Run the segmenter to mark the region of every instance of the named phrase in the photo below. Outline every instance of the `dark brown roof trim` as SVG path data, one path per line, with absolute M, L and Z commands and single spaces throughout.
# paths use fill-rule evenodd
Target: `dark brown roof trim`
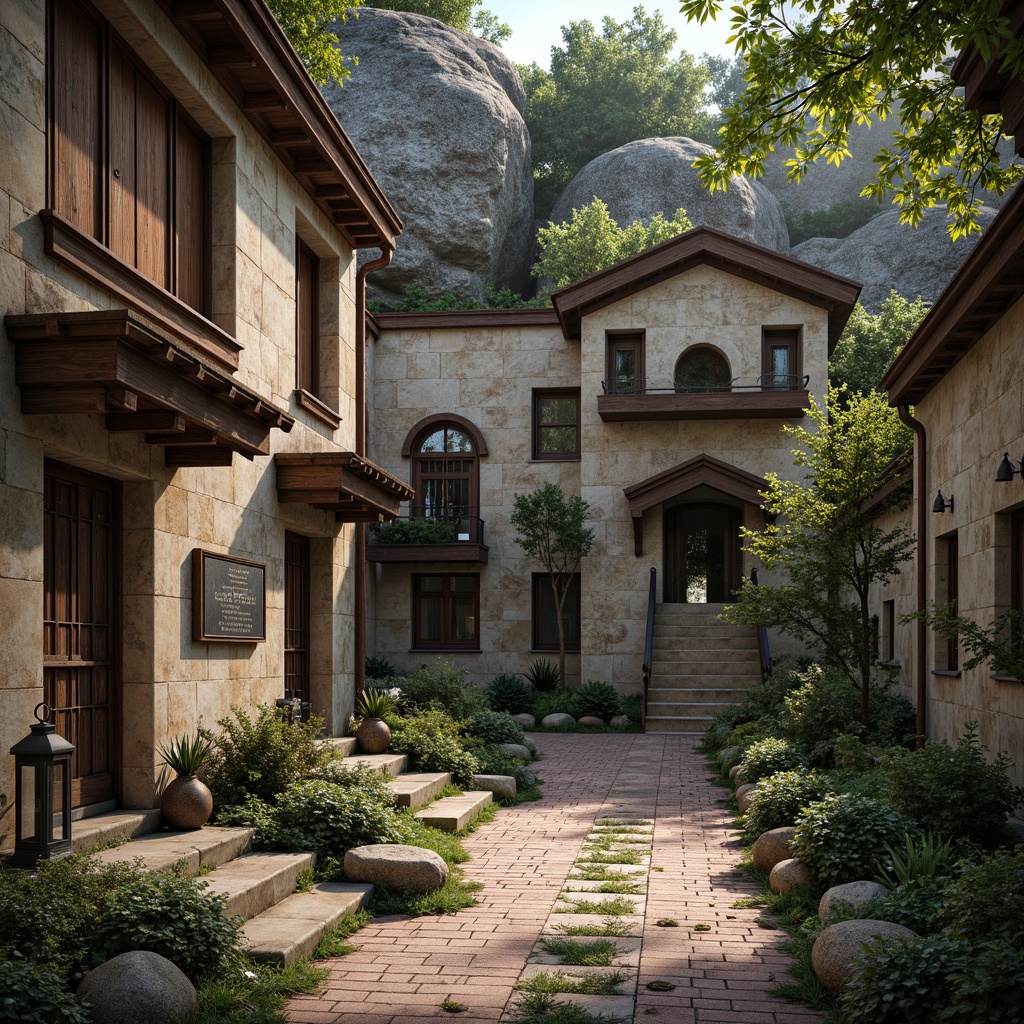
M 708 265 L 828 310 L 830 354 L 862 289 L 858 283 L 796 259 L 706 227 L 699 227 L 552 293 L 552 299 L 566 338 L 580 338 L 582 317 L 594 311 L 699 265 Z
M 557 326 L 560 322 L 553 307 L 536 308 L 501 310 L 486 309 L 482 310 L 413 312 L 374 312 L 372 317 L 379 331 L 409 329 L 435 329 L 473 327 Z
M 402 222 L 304 68 L 282 29 L 262 0 L 158 0 L 168 16 L 241 110 L 329 219 L 337 226 L 354 248 L 394 248 Z
M 942 293 L 918 329 L 892 363 L 881 382 L 892 405 L 916 404 L 936 386 L 950 370 L 1024 294 L 1024 190 L 1018 188 L 993 220 L 972 252 Z

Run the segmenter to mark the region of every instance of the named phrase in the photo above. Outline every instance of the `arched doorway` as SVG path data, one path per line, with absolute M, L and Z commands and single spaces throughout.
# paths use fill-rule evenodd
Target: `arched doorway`
M 707 503 L 682 505 L 664 509 L 664 601 L 670 603 L 722 603 L 728 601 L 740 584 L 741 561 L 739 533 L 740 512 L 737 508 L 720 504 Z

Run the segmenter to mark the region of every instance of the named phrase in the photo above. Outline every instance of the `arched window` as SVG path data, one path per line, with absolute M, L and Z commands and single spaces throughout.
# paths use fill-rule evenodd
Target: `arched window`
M 728 362 L 720 352 L 708 346 L 698 346 L 687 349 L 679 358 L 676 364 L 674 378 L 676 392 L 704 392 L 730 390 L 731 374 Z

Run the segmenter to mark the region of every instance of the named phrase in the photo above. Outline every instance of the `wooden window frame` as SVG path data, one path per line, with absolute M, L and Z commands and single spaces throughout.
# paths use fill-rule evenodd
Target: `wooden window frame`
M 544 592 L 552 603 L 552 615 L 554 611 L 554 596 L 551 589 L 550 574 L 545 572 L 533 572 L 531 584 L 531 635 L 532 651 L 559 651 L 557 639 L 553 642 L 542 641 L 541 596 Z M 575 588 L 577 630 L 581 631 L 581 573 L 572 573 Z M 567 636 L 565 649 L 567 653 L 578 653 L 581 649 L 581 636 L 577 635 L 574 639 Z M 571 589 L 566 604 L 574 598 Z M 557 636 L 557 623 L 552 622 Z
M 421 500 L 427 489 L 424 484 L 424 466 L 427 462 L 448 459 L 472 460 L 473 465 L 466 477 L 469 482 L 468 491 L 467 514 L 472 517 L 480 517 L 479 498 L 479 453 L 476 436 L 465 429 L 463 425 L 455 421 L 441 420 L 430 424 L 418 434 L 412 447 L 412 473 L 413 487 L 417 496 L 412 508 L 414 516 L 426 518 L 427 512 Z M 460 453 L 451 452 L 425 453 L 421 451 L 422 444 L 431 435 L 441 429 L 448 430 L 456 430 L 470 438 L 473 444 L 473 451 Z
M 285 687 L 283 696 L 287 698 L 298 696 L 305 706 L 302 718 L 308 718 L 308 708 L 311 702 L 311 638 L 312 634 L 311 591 L 312 573 L 311 542 L 310 537 L 286 531 L 284 539 L 285 598 L 284 613 L 284 623 Z M 299 687 L 289 686 L 289 664 L 296 665 Z M 300 634 L 301 644 L 293 643 L 295 633 Z M 288 655 L 297 655 L 292 660 Z
M 335 431 L 340 425 L 343 417 L 320 398 L 324 382 L 321 342 L 321 258 L 300 236 L 296 235 L 295 303 L 296 307 L 295 368 L 296 387 L 292 393 L 297 405 Z M 304 304 L 304 287 L 309 287 L 308 305 Z M 308 312 L 309 324 L 303 325 L 304 315 Z M 303 333 L 304 325 L 308 331 L 305 340 Z M 308 274 L 303 271 L 308 264 Z
M 795 390 L 791 387 L 779 387 L 766 382 L 773 374 L 771 360 L 771 349 L 785 345 L 788 349 L 790 366 L 788 375 L 792 378 L 800 378 L 802 374 L 802 327 L 798 326 L 784 327 L 762 327 L 762 390 Z
M 606 393 L 610 395 L 642 395 L 646 393 L 646 378 L 645 355 L 646 341 L 645 332 L 630 331 L 628 332 L 607 332 L 606 337 Z M 635 388 L 630 391 L 617 391 L 614 369 L 616 353 L 630 350 L 634 351 L 635 367 Z
M 579 461 L 581 457 L 581 388 L 537 388 L 533 390 L 531 443 L 532 449 L 532 458 L 536 461 Z M 541 440 L 543 430 L 547 427 L 565 427 L 573 425 L 575 432 L 575 448 L 571 451 L 547 452 L 542 450 Z M 572 399 L 575 404 L 575 418 L 573 423 L 542 424 L 542 406 L 546 399 Z
M 430 573 L 415 573 L 411 575 L 412 603 L 410 620 L 412 650 L 465 651 L 480 651 L 480 573 Z M 449 581 L 451 577 L 470 578 L 475 581 L 474 608 L 475 638 L 465 641 L 455 640 L 450 636 L 451 606 L 453 595 L 467 596 L 470 591 L 452 591 Z M 441 601 L 441 639 L 436 641 L 423 640 L 420 635 L 420 623 L 419 600 L 421 596 L 439 596 Z M 422 591 L 421 586 L 423 579 L 441 578 L 443 587 L 440 592 Z

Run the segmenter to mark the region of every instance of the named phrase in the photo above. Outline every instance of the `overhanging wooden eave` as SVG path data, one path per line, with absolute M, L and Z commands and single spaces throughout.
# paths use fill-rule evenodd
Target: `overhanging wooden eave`
M 282 503 L 305 503 L 322 510 L 333 511 L 338 522 L 378 522 L 396 518 L 402 502 L 411 501 L 415 494 L 413 489 L 369 460 L 352 452 L 278 453 L 275 457 L 278 499 Z

